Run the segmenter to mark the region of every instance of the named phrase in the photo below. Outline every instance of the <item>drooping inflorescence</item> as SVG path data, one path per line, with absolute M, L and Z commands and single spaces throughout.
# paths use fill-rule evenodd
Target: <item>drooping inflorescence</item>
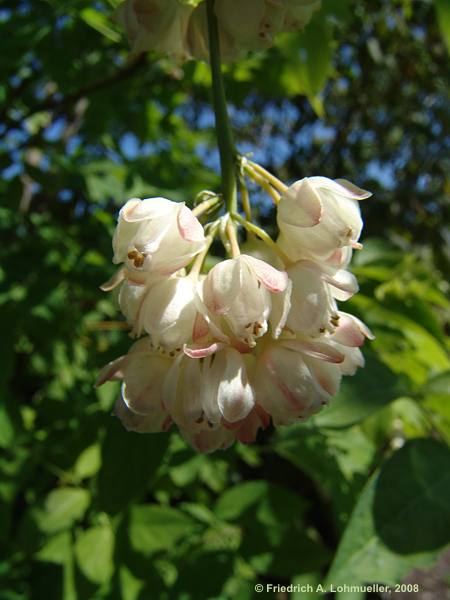
M 136 340 L 128 353 L 107 365 L 99 376 L 99 385 L 110 379 L 123 380 L 115 412 L 127 429 L 140 432 L 167 431 L 174 423 L 187 441 L 201 453 L 227 447 L 236 440 L 246 443 L 253 442 L 259 429 L 304 421 L 323 408 L 337 392 L 343 375 L 351 375 L 365 363 L 359 347 L 372 334 L 360 320 L 338 309 L 337 301 L 345 301 L 358 291 L 356 279 L 347 269 L 353 250 L 362 248 L 358 240 L 363 226 L 358 202 L 371 194 L 344 180 L 333 181 L 324 177 L 306 178 L 287 186 L 261 167 L 243 157 L 240 170 L 267 190 L 277 205 L 278 239 L 274 240 L 252 220 L 246 187 L 241 188 L 245 215 L 226 212 L 210 223 L 201 223 L 212 206 L 220 209 L 220 196 L 206 194 L 206 200 L 191 210 L 184 205 L 164 198 L 130 199 L 121 210 L 113 242 L 114 262 L 122 266 L 104 289 L 118 288 L 118 302 Z M 206 273 L 205 260 L 215 236 L 221 237 L 231 258 L 220 260 Z

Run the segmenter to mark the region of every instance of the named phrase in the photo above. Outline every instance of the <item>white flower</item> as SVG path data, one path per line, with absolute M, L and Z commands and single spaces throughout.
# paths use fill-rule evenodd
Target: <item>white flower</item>
M 139 53 L 152 50 L 166 54 L 177 59 L 185 59 L 187 55 L 186 36 L 189 19 L 194 7 L 173 0 L 125 0 L 116 11 L 116 19 L 124 28 L 134 53 Z
M 248 381 L 247 369 L 251 366 L 252 357 L 241 354 L 233 348 L 226 347 L 207 357 L 203 361 L 181 354 L 174 362 L 165 380 L 164 396 L 166 408 L 180 428 L 194 432 L 217 428 L 224 421 L 231 423 L 240 421 L 248 415 L 254 406 L 254 392 Z
M 368 198 L 371 194 L 344 180 L 333 180 L 323 177 L 309 177 L 293 183 L 282 196 L 278 206 L 277 219 L 280 231 L 278 243 L 292 261 L 308 258 L 319 260 L 327 260 L 338 250 L 348 246 L 356 248 L 361 247 L 358 241 L 363 224 L 357 200 Z
M 267 344 L 257 360 L 253 382 L 257 401 L 268 414 L 270 414 L 275 425 L 286 424 L 299 420 L 305 420 L 328 403 L 332 395 L 336 393 L 339 387 L 341 372 L 336 365 L 344 361 L 345 356 L 330 344 L 308 339 L 280 339 Z
M 267 332 L 270 319 L 274 334 L 278 335 L 284 323 L 289 305 L 289 281 L 286 273 L 278 270 L 263 261 L 247 255 L 241 255 L 237 258 L 223 261 L 213 267 L 203 283 L 203 302 L 206 308 L 212 315 L 223 319 L 232 335 L 250 347 L 254 347 L 257 339 Z M 279 308 L 271 316 L 273 295 L 285 293 L 284 299 Z
M 285 326 L 292 331 L 312 335 L 317 335 L 334 331 L 338 320 L 338 311 L 335 299 L 346 300 L 358 291 L 358 285 L 355 277 L 349 272 L 342 270 L 333 273 L 313 262 L 304 260 L 296 263 L 287 269 L 288 276 L 292 282 L 291 306 Z
M 133 199 L 129 200 L 120 211 L 117 227 L 113 237 L 114 263 L 124 262 L 133 279 L 138 283 L 143 283 L 149 274 L 170 275 L 188 264 L 194 256 L 200 252 L 205 246 L 205 238 L 202 226 L 191 210 L 182 203 L 173 202 L 164 198 L 150 198 L 145 200 Z
M 152 432 L 163 431 L 170 427 L 171 419 L 163 404 L 163 387 L 166 376 L 172 364 L 171 360 L 161 356 L 153 351 L 149 342 L 148 338 L 143 338 L 134 344 L 126 355 L 110 363 L 101 371 L 96 386 L 102 385 L 106 381 L 118 378 L 122 379 L 121 394 L 115 406 L 115 413 L 122 421 L 127 429 L 143 432 Z
M 192 337 L 193 327 L 198 309 L 194 301 L 196 283 L 194 279 L 188 276 L 180 276 L 174 275 L 166 279 L 158 278 L 150 281 L 146 286 L 138 285 L 125 281 L 122 285 L 119 295 L 119 303 L 122 311 L 133 326 L 133 333 L 138 336 L 145 332 L 149 334 L 154 347 L 170 351 L 176 349 L 180 350 Z

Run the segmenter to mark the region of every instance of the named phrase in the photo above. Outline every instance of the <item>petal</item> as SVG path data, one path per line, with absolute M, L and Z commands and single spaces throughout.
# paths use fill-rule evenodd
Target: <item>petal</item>
M 257 278 L 269 292 L 277 293 L 285 291 L 288 285 L 288 277 L 286 271 L 280 271 L 271 266 L 269 263 L 248 255 L 241 255 L 241 259 L 243 260 L 248 264 L 255 274 Z
M 202 225 L 189 208 L 183 205 L 178 213 L 177 222 L 180 235 L 185 241 L 192 242 L 201 242 L 205 240 L 204 231 Z
M 342 363 L 344 360 L 344 355 L 331 345 L 323 342 L 319 342 L 311 339 L 309 340 L 306 339 L 302 340 L 299 339 L 295 340 L 282 340 L 283 346 L 304 354 L 313 358 L 332 363 Z
M 319 360 L 313 360 L 306 357 L 305 361 L 309 368 L 314 378 L 324 391 L 332 396 L 336 395 L 339 390 L 342 373 L 340 366 L 332 364 Z
M 330 275 L 326 273 L 323 274 L 323 278 L 332 288 L 332 294 L 337 300 L 346 301 L 359 291 L 359 286 L 356 277 L 348 271 L 341 269 L 333 275 Z
M 137 414 L 128 408 L 120 396 L 116 403 L 113 411 L 113 415 L 118 417 L 121 421 L 126 430 L 141 433 L 154 433 L 168 430 L 172 423 L 169 415 L 162 409 L 154 412 L 152 414 L 144 415 Z
M 248 381 L 245 363 L 239 352 L 234 349 L 228 349 L 217 355 L 212 367 L 215 377 L 219 378 L 217 400 L 222 415 L 225 420 L 232 423 L 240 420 L 246 417 L 253 407 L 254 403 L 254 392 Z
M 281 198 L 278 208 L 278 217 L 281 222 L 298 227 L 312 227 L 320 222 L 322 214 L 322 201 L 307 177 L 291 185 Z
M 178 207 L 178 203 L 172 201 L 161 197 L 155 197 L 142 200 L 134 199 L 129 200 L 121 210 L 119 214 L 126 222 L 130 223 L 137 222 L 149 219 L 160 218 L 168 215 Z
M 229 310 L 235 299 L 236 295 L 240 290 L 241 274 L 241 265 L 237 260 L 229 259 L 219 263 L 213 267 L 204 281 L 203 286 L 203 300 L 208 309 L 214 313 L 219 315 L 226 314 Z
M 272 332 L 272 336 L 275 340 L 280 336 L 288 318 L 291 305 L 292 282 L 289 279 L 287 289 L 280 294 L 277 294 L 272 297 L 272 307 L 269 320 Z
M 339 365 L 341 372 L 345 375 L 354 375 L 356 372 L 358 367 L 364 367 L 365 363 L 365 360 L 363 355 L 359 348 L 356 348 L 341 346 L 341 350 L 345 357 L 344 362 Z
M 359 187 L 345 179 L 336 179 L 335 181 L 342 187 L 346 190 L 348 197 L 357 200 L 361 200 L 366 199 L 372 196 L 372 193 Z
M 102 368 L 99 374 L 95 383 L 95 387 L 99 387 L 107 381 L 121 379 L 123 378 L 123 373 L 121 370 L 125 363 L 127 357 L 128 356 L 124 355 L 110 362 Z
M 366 338 L 370 340 L 376 339 L 375 337 L 367 326 L 361 321 L 352 315 L 343 312 L 339 312 L 339 324 L 332 337 L 335 342 L 351 347 L 359 347 L 363 345 Z
M 209 328 L 208 323 L 204 316 L 199 312 L 197 312 L 194 322 L 193 330 L 192 334 L 192 338 L 194 342 L 206 336 L 210 332 Z
M 195 359 L 204 358 L 213 354 L 214 354 L 224 347 L 223 343 L 214 342 L 206 346 L 200 345 L 194 346 L 190 346 L 184 345 L 183 350 L 184 354 L 189 357 Z
M 100 290 L 107 292 L 112 290 L 118 285 L 122 282 L 125 276 L 125 272 L 124 268 L 119 268 L 116 272 L 111 278 L 100 286 Z

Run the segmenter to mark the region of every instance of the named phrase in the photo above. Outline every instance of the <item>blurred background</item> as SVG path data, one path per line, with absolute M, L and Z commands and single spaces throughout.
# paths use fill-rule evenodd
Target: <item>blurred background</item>
M 110 412 L 119 387 L 113 382 L 96 391 L 93 385 L 100 367 L 127 350 L 130 342 L 112 298 L 98 289 L 113 273 L 111 240 L 118 209 L 128 198 L 161 195 L 191 203 L 198 191 L 219 186 L 208 66 L 192 62 L 181 66 L 151 54 L 130 59 L 128 45 L 110 16 L 117 2 L 104 0 L 0 0 L 0 158 L 1 180 L 0 353 L 0 600 L 145 600 L 252 599 L 256 583 L 315 585 L 399 584 L 393 599 L 420 588 L 414 598 L 449 599 L 450 483 L 450 388 L 448 326 L 449 221 L 450 111 L 449 95 L 450 5 L 446 0 L 326 0 L 304 33 L 282 35 L 269 53 L 251 56 L 226 70 L 226 86 L 238 147 L 288 182 L 310 175 L 347 178 L 374 193 L 362 206 L 365 220 L 364 250 L 356 255 L 352 266 L 362 289 L 346 306 L 371 326 L 377 338 L 364 349 L 367 367 L 345 381 L 333 404 L 309 423 L 264 433 L 254 446 L 238 446 L 207 456 L 195 454 L 175 432 L 153 435 L 126 433 Z M 262 223 L 274 232 L 274 214 L 265 199 L 254 192 Z M 265 593 L 268 598 L 304 600 L 320 597 L 306 591 Z M 354 600 L 384 596 L 346 590 L 327 597 Z

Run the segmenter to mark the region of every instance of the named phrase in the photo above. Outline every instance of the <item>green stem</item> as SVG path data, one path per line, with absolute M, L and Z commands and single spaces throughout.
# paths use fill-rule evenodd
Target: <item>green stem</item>
M 212 88 L 216 130 L 218 144 L 220 156 L 222 183 L 222 192 L 227 208 L 228 212 L 237 212 L 236 161 L 236 153 L 228 115 L 226 99 L 221 67 L 221 60 L 219 39 L 217 21 L 214 11 L 214 0 L 206 0 L 211 69 L 212 77 Z

